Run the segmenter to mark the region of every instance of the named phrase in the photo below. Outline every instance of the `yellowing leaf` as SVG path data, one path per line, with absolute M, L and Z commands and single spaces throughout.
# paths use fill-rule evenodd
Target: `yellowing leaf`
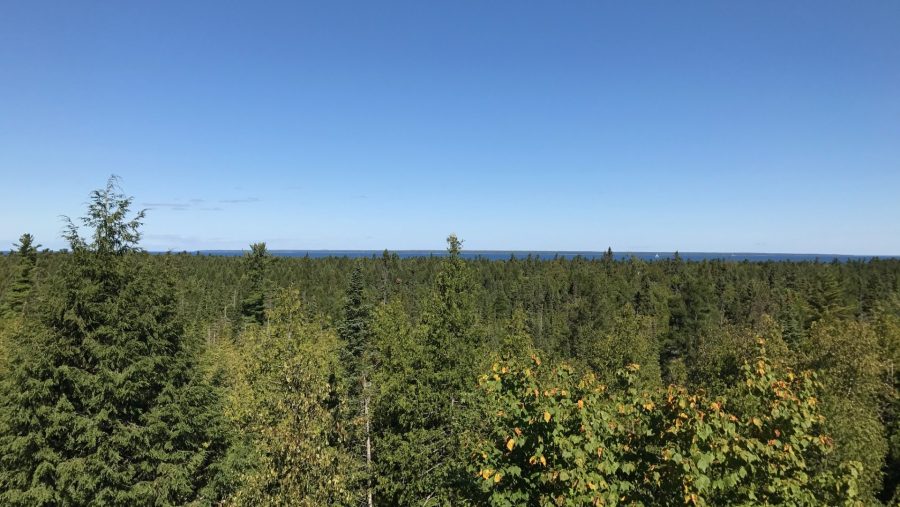
M 494 481 L 495 483 L 499 483 L 502 477 L 503 476 L 499 473 L 497 473 L 494 477 Z
M 511 438 L 507 441 L 506 446 L 509 451 L 512 451 L 514 447 L 515 443 L 515 439 Z
M 545 411 L 543 415 L 544 421 L 547 423 L 549 423 L 551 419 L 551 415 L 549 412 Z
M 584 401 L 581 399 L 579 399 L 577 403 L 577 405 L 579 409 L 583 409 L 584 407 Z

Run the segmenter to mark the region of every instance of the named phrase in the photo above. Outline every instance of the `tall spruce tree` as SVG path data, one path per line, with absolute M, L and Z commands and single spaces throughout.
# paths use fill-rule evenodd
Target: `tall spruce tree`
M 244 283 L 244 293 L 241 303 L 241 315 L 244 323 L 250 323 L 263 324 L 265 317 L 265 303 L 267 274 L 270 257 L 264 242 L 251 244 L 251 250 L 244 259 L 245 266 Z
M 110 178 L 105 188 L 94 191 L 83 224 L 92 231 L 88 239 L 81 238 L 78 226 L 68 218 L 66 236 L 71 248 L 62 277 L 42 302 L 39 319 L 29 319 L 17 339 L 10 370 L 0 386 L 0 505 L 170 505 L 213 501 L 216 496 L 215 462 L 223 450 L 215 396 L 197 374 L 195 348 L 186 342 L 177 317 L 172 280 L 155 271 L 137 246 L 144 212 L 130 214 L 132 199 L 121 194 L 115 178 Z
M 475 412 L 468 401 L 473 393 L 481 358 L 477 328 L 476 285 L 469 266 L 460 256 L 462 243 L 454 234 L 448 237 L 448 257 L 444 259 L 424 308 L 420 324 L 410 336 L 408 330 L 376 322 L 379 333 L 394 333 L 393 340 L 408 343 L 401 352 L 384 355 L 381 375 L 388 377 L 379 381 L 378 433 L 380 438 L 376 443 L 376 459 L 379 490 L 378 502 L 382 505 L 452 505 L 460 500 L 460 488 L 466 486 L 465 467 L 467 457 L 461 442 L 472 427 Z M 378 343 L 392 338 L 379 335 Z
M 425 354 L 421 343 L 414 334 L 412 326 L 400 300 L 395 299 L 378 306 L 373 313 L 372 324 L 372 381 L 373 405 L 374 473 L 372 479 L 375 486 L 375 505 L 415 505 L 421 503 L 417 486 L 419 474 L 430 466 L 427 452 L 421 452 L 428 447 L 424 438 L 417 438 L 414 428 L 418 427 L 423 406 L 420 402 L 426 388 L 417 374 L 425 369 Z
M 351 274 L 345 298 L 342 318 L 338 326 L 339 335 L 343 342 L 341 358 L 345 374 L 349 399 L 349 416 L 353 422 L 351 435 L 348 441 L 351 455 L 365 460 L 366 477 L 364 481 L 367 494 L 367 505 L 373 505 L 373 497 L 371 484 L 372 459 L 371 410 L 371 394 L 369 388 L 369 368 L 368 364 L 371 309 L 365 298 L 363 275 L 361 265 L 358 261 Z
M 344 349 L 342 359 L 349 376 L 356 378 L 362 373 L 363 367 L 362 363 L 368 339 L 369 332 L 368 328 L 371 308 L 369 304 L 365 301 L 363 276 L 361 264 L 357 263 L 351 273 L 349 284 L 346 292 L 342 318 L 338 326 L 339 335 L 344 342 Z
M 19 258 L 18 273 L 16 278 L 7 292 L 5 299 L 0 307 L 0 314 L 12 317 L 19 316 L 25 311 L 28 298 L 32 291 L 34 272 L 37 262 L 37 250 L 41 245 L 34 244 L 34 238 L 30 233 L 25 233 L 19 238 L 19 243 L 14 245 L 16 249 L 13 253 Z

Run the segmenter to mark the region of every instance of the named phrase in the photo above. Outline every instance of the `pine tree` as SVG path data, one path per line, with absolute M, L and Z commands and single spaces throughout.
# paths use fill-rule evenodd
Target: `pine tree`
M 372 390 L 373 398 L 372 425 L 374 444 L 374 473 L 372 478 L 375 488 L 374 500 L 376 505 L 419 505 L 428 492 L 419 489 L 420 474 L 431 466 L 428 454 L 431 448 L 427 432 L 419 429 L 429 393 L 419 374 L 427 368 L 424 348 L 415 333 L 399 298 L 380 305 L 372 314 Z
M 339 334 L 345 345 L 342 360 L 350 376 L 357 377 L 362 373 L 363 368 L 362 361 L 366 348 L 369 332 L 368 327 L 371 308 L 365 301 L 363 276 L 361 264 L 357 263 L 352 271 L 348 287 L 346 292 L 343 310 L 343 317 L 339 324 Z
M 364 457 L 366 473 L 371 475 L 372 461 L 371 413 L 371 399 L 368 362 L 370 330 L 370 305 L 365 301 L 363 275 L 360 263 L 357 263 L 352 271 L 343 309 L 343 317 L 338 326 L 339 335 L 343 342 L 341 360 L 347 380 L 350 403 L 349 415 L 354 423 L 354 430 L 348 442 L 351 448 L 351 455 Z M 366 479 L 367 503 L 370 507 L 373 503 L 371 478 Z
M 831 317 L 845 318 L 850 315 L 850 307 L 844 299 L 844 290 L 835 273 L 837 266 L 829 265 L 820 268 L 814 281 L 814 285 L 809 295 L 809 301 L 813 311 L 811 316 L 811 320 L 808 324 Z
M 422 320 L 425 343 L 434 361 L 439 376 L 445 377 L 445 387 L 451 392 L 463 390 L 474 378 L 475 373 L 473 361 L 479 342 L 475 333 L 477 311 L 476 306 L 476 286 L 471 269 L 461 256 L 462 242 L 453 234 L 447 238 L 449 256 L 444 262 L 441 270 L 436 277 L 431 297 L 425 307 Z
M 224 447 L 214 394 L 197 374 L 195 346 L 185 341 L 176 310 L 172 280 L 156 272 L 137 246 L 143 211 L 129 217 L 132 199 L 121 194 L 113 177 L 103 189 L 94 191 L 83 224 L 93 231 L 89 241 L 82 238 L 75 223 L 68 219 L 66 237 L 72 250 L 60 280 L 42 303 L 39 321 L 27 322 L 16 343 L 10 372 L 3 378 L 0 400 L 0 505 L 168 505 L 215 499 L 216 462 Z
M 611 276 L 615 258 L 611 247 L 609 247 L 604 253 L 602 257 L 602 262 L 604 266 L 606 274 L 609 276 Z
M 380 320 L 390 316 L 390 326 L 376 319 L 377 343 L 392 340 L 407 344 L 402 348 L 379 346 L 382 350 L 392 351 L 383 359 L 379 375 L 386 378 L 378 381 L 379 395 L 376 459 L 379 490 L 378 503 L 388 505 L 449 505 L 459 500 L 459 488 L 465 484 L 464 469 L 467 458 L 460 442 L 477 421 L 469 401 L 482 360 L 477 328 L 476 294 L 477 290 L 470 268 L 460 255 L 462 243 L 454 234 L 448 238 L 448 257 L 444 259 L 424 309 L 420 324 L 414 331 L 404 330 L 396 313 L 380 314 Z
M 35 245 L 33 235 L 26 233 L 21 236 L 14 252 L 19 259 L 18 275 L 12 285 L 8 290 L 4 303 L 0 309 L 0 314 L 12 317 L 21 316 L 26 309 L 26 304 L 34 284 L 33 273 L 37 263 L 37 249 L 42 245 Z
M 250 323 L 263 324 L 265 316 L 266 276 L 270 258 L 264 242 L 251 244 L 251 250 L 244 259 L 245 270 L 244 281 L 244 294 L 241 304 L 241 315 L 244 323 Z

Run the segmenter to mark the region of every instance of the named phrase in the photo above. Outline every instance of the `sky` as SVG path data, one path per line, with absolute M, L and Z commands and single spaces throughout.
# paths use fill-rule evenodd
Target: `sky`
M 32 232 L 46 248 L 63 248 L 61 215 L 81 216 L 90 192 L 115 173 L 136 208 L 148 208 L 142 245 L 149 250 L 238 249 L 262 240 L 272 249 L 440 249 L 448 233 L 458 233 L 468 249 L 765 252 L 900 255 L 900 3 L 895 0 L 706 2 L 518 1 L 305 2 L 195 1 L 112 2 L 0 0 L 0 249 L 9 249 L 22 232 Z

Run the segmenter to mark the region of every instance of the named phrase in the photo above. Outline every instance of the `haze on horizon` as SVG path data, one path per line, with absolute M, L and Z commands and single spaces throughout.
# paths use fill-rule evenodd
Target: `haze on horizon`
M 273 249 L 441 249 L 447 233 L 456 232 L 472 250 L 665 251 L 762 252 L 900 255 L 900 2 L 881 0 L 869 2 L 628 2 L 450 2 L 221 3 L 160 1 L 151 3 L 5 2 L 0 9 L 0 249 L 8 250 L 22 232 L 32 232 L 45 247 L 62 248 L 60 215 L 79 216 L 90 192 L 116 173 L 138 208 L 148 208 L 143 245 L 148 250 L 240 249 L 261 240 Z

